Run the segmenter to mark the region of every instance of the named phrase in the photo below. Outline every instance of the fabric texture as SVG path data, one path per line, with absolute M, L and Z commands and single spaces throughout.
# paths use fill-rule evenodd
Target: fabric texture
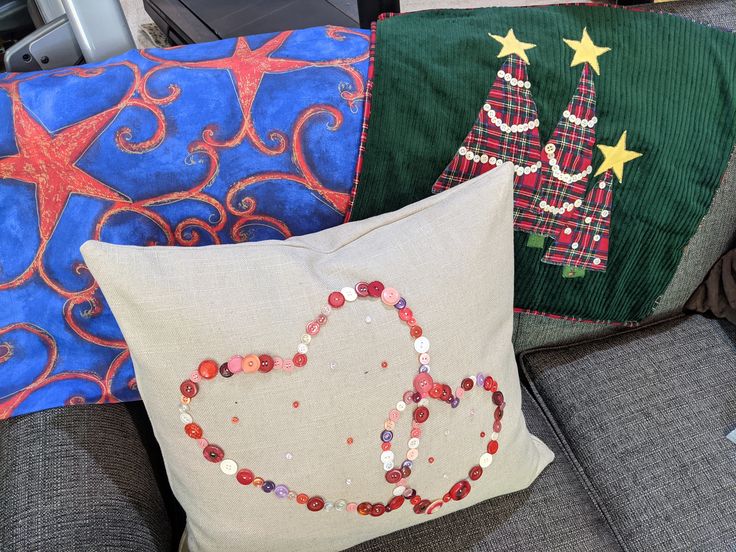
M 323 27 L 171 48 L 133 51 L 99 64 L 32 73 L 0 74 L 0 260 L 0 418 L 63 405 L 140 399 L 127 349 L 111 313 L 80 257 L 78 247 L 89 238 L 127 244 L 188 246 L 276 239 L 317 231 L 343 222 L 351 190 L 357 156 L 368 53 L 368 32 L 354 29 Z
M 81 253 L 103 289 L 132 352 L 139 386 L 163 453 L 174 494 L 187 512 L 188 550 L 336 550 L 430 519 L 422 508 L 436 510 L 450 489 L 450 502 L 432 515 L 448 513 L 491 497 L 526 488 L 554 457 L 546 446 L 528 433 L 521 411 L 521 393 L 511 341 L 513 270 L 492 274 L 481 268 L 492 262 L 508 265 L 512 249 L 512 167 L 508 165 L 452 191 L 380 217 L 288 240 L 201 248 L 148 248 L 87 242 Z M 348 288 L 363 279 L 399 289 L 409 308 L 389 307 L 388 298 L 353 301 Z M 383 512 L 397 488 L 387 482 L 415 490 L 423 501 Z M 476 375 L 483 367 L 493 376 L 465 394 L 457 391 L 463 378 Z M 431 353 L 431 373 L 417 373 L 417 354 Z M 471 483 L 463 478 L 479 463 L 487 473 Z M 458 284 L 449 290 L 435 275 L 443 274 Z M 371 515 L 362 517 L 349 509 L 366 504 Z M 309 339 L 302 338 L 300 352 L 289 359 L 306 326 Z M 399 463 L 410 471 L 390 480 Z M 334 301 L 334 290 L 344 290 L 342 307 Z M 225 361 L 223 377 L 207 381 Z M 413 392 L 430 396 L 413 405 Z M 415 318 L 411 331 L 398 325 Z M 390 442 L 397 434 L 392 451 L 380 444 Z M 273 521 L 288 519 L 288 529 Z M 333 311 L 321 311 L 328 299 Z M 405 453 L 413 465 L 402 465 Z M 442 398 L 454 403 L 435 406 Z M 272 355 L 263 360 L 250 354 Z
M 594 493 L 629 551 L 731 551 L 736 543 L 736 526 L 732 512 L 736 511 L 736 448 L 726 437 L 736 421 L 736 379 L 732 376 L 736 360 L 736 328 L 727 323 L 694 316 L 660 323 L 609 338 L 558 348 L 529 352 L 521 356 L 522 367 L 558 424 L 558 429 L 580 463 Z
M 523 411 L 529 431 L 541 438 L 555 454 L 555 459 L 528 489 L 486 501 L 466 509 L 427 523 L 387 535 L 352 548 L 349 552 L 412 552 L 418 550 L 430 552 L 451 551 L 491 552 L 501 550 L 552 552 L 588 552 L 592 550 L 611 551 L 622 550 L 609 525 L 590 497 L 579 477 L 579 467 L 569 460 L 537 403 L 527 390 L 522 389 Z
M 352 213 L 353 220 L 395 208 L 430 194 L 429 182 L 434 183 L 463 141 L 502 62 L 496 58 L 502 48 L 487 36 L 514 30 L 519 40 L 537 46 L 527 51 L 530 62 L 527 70 L 539 116 L 541 139 L 549 137 L 573 94 L 581 72 L 574 45 L 587 35 L 597 48 L 611 48 L 596 57 L 601 73 L 594 75 L 597 123 L 592 165 L 594 174 L 611 168 L 614 177 L 607 270 L 586 270 L 585 278 L 565 278 L 559 267 L 541 262 L 546 248 L 527 247 L 527 235 L 516 234 L 517 280 L 515 306 L 521 310 L 584 320 L 624 323 L 639 322 L 653 312 L 675 274 L 685 248 L 712 203 L 734 144 L 736 112 L 736 68 L 728 61 L 736 55 L 736 36 L 670 16 L 603 7 L 562 6 L 541 8 L 440 11 L 396 16 L 377 23 L 373 93 L 365 154 Z M 713 242 L 732 231 L 721 228 Z M 706 267 L 700 267 L 697 280 L 702 279 Z M 441 31 L 443 41 L 433 40 Z M 598 184 L 594 178 L 587 188 Z M 663 124 L 672 131 L 662 132 Z
M 725 254 L 722 258 L 718 260 L 709 272 L 705 280 L 696 290 L 686 305 L 686 310 L 702 313 L 711 313 L 717 317 L 726 319 L 736 325 L 736 248 Z
M 130 551 L 170 551 L 172 544 L 172 534 L 166 509 L 145 448 L 138 434 L 135 417 L 127 405 L 86 405 L 71 409 L 54 409 L 0 421 L 0 495 L 2 499 L 2 514 L 0 518 L 0 549 L 7 551 L 30 551 L 45 552 L 73 550 Z

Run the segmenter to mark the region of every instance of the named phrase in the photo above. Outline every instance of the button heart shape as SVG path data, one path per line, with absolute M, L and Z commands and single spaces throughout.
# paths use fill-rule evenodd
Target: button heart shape
M 331 292 L 316 318 L 309 322 L 291 359 L 267 354 L 235 355 L 222 365 L 211 359 L 204 359 L 180 386 L 181 396 L 179 411 L 185 434 L 198 442 L 205 460 L 218 465 L 224 474 L 235 477 L 236 481 L 245 486 L 253 486 L 280 499 L 289 499 L 313 512 L 334 510 L 356 512 L 360 515 L 376 517 L 397 510 L 408 500 L 416 514 L 431 514 L 451 500 L 460 501 L 471 492 L 471 481 L 477 481 L 491 464 L 498 449 L 498 435 L 503 427 L 501 421 L 506 403 L 497 383 L 491 376 L 480 373 L 474 377 L 465 377 L 454 390 L 448 384 L 436 382 L 430 374 L 429 340 L 417 322 L 412 311 L 396 289 L 384 286 L 379 280 L 368 283 L 363 282 Z M 309 345 L 325 324 L 333 311 L 359 299 L 378 299 L 387 307 L 395 309 L 399 320 L 407 324 L 420 365 L 412 385 L 389 412 L 380 435 L 381 447 L 380 459 L 385 473 L 385 481 L 394 486 L 391 497 L 385 504 L 366 501 L 326 500 L 320 496 L 298 493 L 286 486 L 255 475 L 250 469 L 240 467 L 233 459 L 226 458 L 225 452 L 220 446 L 208 442 L 201 426 L 194 422 L 191 411 L 191 402 L 199 394 L 199 385 L 218 376 L 230 378 L 240 373 L 269 373 L 275 370 L 289 373 L 307 365 Z M 467 477 L 456 482 L 442 497 L 430 499 L 422 497 L 408 482 L 417 457 L 424 424 L 430 417 L 430 400 L 449 404 L 451 408 L 458 408 L 462 396 L 474 389 L 481 389 L 490 393 L 490 401 L 494 404 L 492 432 L 485 448 L 478 458 L 478 463 L 470 468 Z M 404 460 L 397 467 L 392 446 L 396 424 L 402 413 L 411 408 L 412 419 L 411 428 Z

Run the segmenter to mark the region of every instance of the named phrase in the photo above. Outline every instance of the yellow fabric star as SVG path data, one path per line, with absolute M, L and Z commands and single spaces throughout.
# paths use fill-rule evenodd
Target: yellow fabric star
M 626 143 L 627 131 L 624 131 L 621 136 L 617 144 L 614 146 L 599 145 L 597 146 L 604 155 L 604 161 L 594 175 L 595 177 L 609 169 L 612 169 L 620 183 L 623 177 L 624 164 L 643 155 L 640 153 L 626 149 Z
M 497 57 L 499 58 L 514 54 L 518 55 L 525 63 L 529 64 L 529 61 L 525 52 L 525 50 L 531 49 L 536 47 L 536 45 L 519 41 L 515 35 L 513 29 L 509 29 L 505 37 L 488 33 L 488 36 L 499 42 L 503 47 Z
M 595 45 L 587 32 L 587 28 L 583 28 L 582 37 L 580 40 L 562 39 L 569 47 L 573 49 L 575 53 L 570 66 L 572 67 L 586 62 L 590 64 L 596 74 L 600 74 L 600 70 L 598 62 L 598 57 L 612 49 L 606 47 L 602 47 Z

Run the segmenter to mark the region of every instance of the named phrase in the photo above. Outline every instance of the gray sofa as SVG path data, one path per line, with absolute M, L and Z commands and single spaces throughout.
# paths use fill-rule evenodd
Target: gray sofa
M 519 368 L 525 388 L 524 407 L 528 427 L 551 447 L 557 458 L 528 490 L 490 500 L 465 510 L 359 545 L 353 552 L 437 550 L 608 551 L 736 551 L 736 445 L 725 437 L 736 425 L 736 326 L 695 315 L 659 320 L 639 328 L 558 346 L 519 351 Z M 185 518 L 168 485 L 161 457 L 142 403 L 54 409 L 0 421 L 0 551 L 176 551 Z M 733 0 L 712 1 L 698 0 L 646 9 L 667 9 L 722 28 L 736 29 L 736 6 Z

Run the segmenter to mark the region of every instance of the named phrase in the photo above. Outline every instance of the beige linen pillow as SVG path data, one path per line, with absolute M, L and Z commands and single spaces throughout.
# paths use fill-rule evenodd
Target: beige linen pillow
M 336 550 L 529 486 L 553 457 L 552 452 L 526 430 L 512 342 L 513 285 L 512 166 L 507 164 L 465 184 L 392 213 L 287 240 L 194 248 L 120 246 L 88 241 L 81 251 L 116 316 L 130 349 L 138 384 L 164 457 L 172 489 L 188 515 L 184 548 L 193 551 Z

